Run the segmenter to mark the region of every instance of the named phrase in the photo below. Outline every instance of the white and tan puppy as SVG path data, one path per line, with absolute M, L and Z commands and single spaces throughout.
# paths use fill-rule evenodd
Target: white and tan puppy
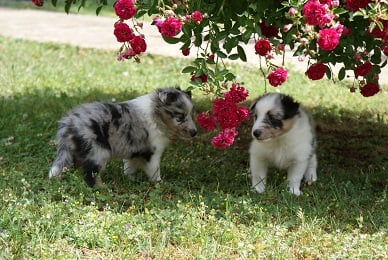
M 163 88 L 146 95 L 124 102 L 115 104 L 109 103 L 98 103 L 84 104 L 71 111 L 60 120 L 57 135 L 58 148 L 57 155 L 49 173 L 49 178 L 55 177 L 60 178 L 63 170 L 74 165 L 80 166 L 84 173 L 84 178 L 88 185 L 92 186 L 99 181 L 98 175 L 105 167 L 108 160 L 112 158 L 123 159 L 124 163 L 124 173 L 130 177 L 134 176 L 136 170 L 139 165 L 145 172 L 151 182 L 160 182 L 160 160 L 163 152 L 172 138 L 177 137 L 189 138 L 195 136 L 197 132 L 193 117 L 194 109 L 190 94 L 174 88 Z
M 301 194 L 300 187 L 302 179 L 309 184 L 317 180 L 316 170 L 317 166 L 317 160 L 315 151 L 316 145 L 315 133 L 312 120 L 303 108 L 289 96 L 276 93 L 270 93 L 262 96 L 254 100 L 250 107 L 250 111 L 253 116 L 254 121 L 251 133 L 253 138 L 249 149 L 250 157 L 250 169 L 251 173 L 253 190 L 260 193 L 264 193 L 267 176 L 268 167 L 273 166 L 283 169 L 287 169 L 288 173 L 288 183 L 289 191 L 297 196 Z

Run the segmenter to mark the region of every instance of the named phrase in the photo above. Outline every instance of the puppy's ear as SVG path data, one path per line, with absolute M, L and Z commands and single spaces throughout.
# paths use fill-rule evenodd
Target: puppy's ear
M 172 103 L 177 100 L 179 94 L 177 90 L 173 89 L 163 89 L 158 92 L 159 97 L 160 101 L 165 104 L 168 105 Z
M 260 98 L 255 98 L 257 99 L 253 100 L 249 108 L 249 113 L 251 113 L 251 115 L 254 111 L 256 105 L 259 99 Z
M 183 90 L 178 86 L 176 86 L 175 89 L 177 89 L 177 90 L 182 92 L 186 94 L 187 94 L 187 95 L 191 100 L 192 98 L 192 94 L 190 89 L 188 90 Z
M 281 98 L 281 103 L 283 108 L 284 114 L 284 119 L 288 119 L 293 117 L 299 113 L 299 103 L 295 101 L 292 97 L 286 95 L 282 95 Z
M 187 90 L 189 91 L 184 91 L 184 93 L 186 93 L 191 100 L 192 98 L 192 94 L 191 90 Z

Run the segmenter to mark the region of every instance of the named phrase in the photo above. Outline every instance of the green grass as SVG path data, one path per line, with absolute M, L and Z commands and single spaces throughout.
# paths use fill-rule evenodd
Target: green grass
M 55 154 L 54 138 L 58 120 L 68 110 L 81 102 L 124 100 L 167 85 L 188 87 L 188 77 L 179 71 L 191 61 L 157 56 L 143 56 L 141 64 L 116 62 L 114 53 L 47 43 L 42 44 L 0 37 L 0 259 L 133 259 L 144 258 L 167 259 L 251 259 L 264 258 L 297 259 L 336 258 L 345 259 L 368 258 L 383 259 L 388 257 L 388 203 L 387 198 L 388 172 L 388 124 L 387 86 L 376 96 L 369 98 L 349 93 L 346 84 L 334 84 L 328 81 L 311 82 L 302 75 L 292 72 L 286 84 L 270 91 L 281 91 L 292 95 L 310 109 L 317 123 L 318 139 L 318 182 L 310 187 L 303 187 L 303 196 L 295 197 L 286 192 L 285 173 L 272 168 L 266 193 L 259 195 L 250 192 L 248 169 L 249 121 L 240 127 L 240 138 L 233 147 L 225 151 L 215 150 L 210 144 L 210 137 L 215 133 L 202 133 L 190 143 L 177 142 L 167 150 L 163 157 L 161 168 L 163 184 L 151 185 L 142 174 L 133 184 L 122 176 L 122 164 L 118 161 L 111 161 L 102 177 L 106 187 L 97 189 L 88 188 L 78 170 L 70 169 L 62 181 L 48 180 L 47 175 Z M 259 71 L 234 64 L 231 68 L 251 93 L 250 100 L 264 92 L 263 82 Z M 197 90 L 193 95 L 198 112 L 210 108 L 209 98 Z

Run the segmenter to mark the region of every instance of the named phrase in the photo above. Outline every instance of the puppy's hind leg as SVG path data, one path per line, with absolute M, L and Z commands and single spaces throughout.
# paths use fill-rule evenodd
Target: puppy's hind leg
M 160 164 L 161 154 L 154 154 L 146 164 L 145 162 L 144 169 L 146 174 L 150 182 L 154 182 L 154 183 L 158 182 L 162 182 L 162 180 L 160 174 Z
M 101 186 L 103 184 L 99 175 L 100 172 L 104 169 L 107 162 L 110 157 L 110 151 L 100 148 L 94 148 L 96 149 L 92 149 L 90 155 L 82 162 L 81 167 L 84 173 L 84 179 L 88 185 L 88 186 L 93 187 L 94 185 Z
M 317 180 L 317 176 L 316 172 L 317 166 L 317 160 L 315 152 L 312 157 L 310 159 L 308 164 L 307 169 L 304 175 L 304 181 L 309 185 L 310 185 Z

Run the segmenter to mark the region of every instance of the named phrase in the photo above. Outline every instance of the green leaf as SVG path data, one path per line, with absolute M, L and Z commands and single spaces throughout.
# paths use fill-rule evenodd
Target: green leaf
M 231 81 L 235 79 L 237 77 L 232 73 L 227 73 L 225 76 L 225 78 L 229 81 Z
M 97 7 L 96 12 L 97 17 L 101 11 L 103 7 L 104 6 L 101 6 Z
M 182 73 L 190 73 L 194 72 L 199 68 L 197 68 L 193 66 L 187 66 L 188 67 L 185 67 L 182 69 Z
M 346 74 L 345 68 L 343 66 L 339 71 L 338 75 L 338 79 L 341 80 L 343 80 L 345 78 Z
M 180 42 L 180 38 L 171 37 L 167 37 L 163 36 L 163 40 L 168 43 L 171 44 L 178 44 L 176 43 Z
M 191 40 L 189 39 L 185 41 L 183 45 L 182 45 L 180 49 L 183 50 L 189 48 L 191 44 Z
M 69 14 L 72 3 L 72 1 L 67 1 L 69 2 L 65 2 L 65 7 L 64 8 L 66 13 Z
M 57 4 L 57 0 L 53 0 L 51 1 L 53 6 L 56 7 Z
M 227 58 L 227 56 L 224 52 L 220 51 L 217 51 L 216 54 L 217 56 L 223 59 Z
M 185 24 L 182 29 L 183 34 L 188 37 L 191 37 L 192 35 L 192 28 L 189 24 Z
M 231 56 L 230 54 L 228 58 L 232 60 L 236 60 L 239 59 L 239 55 L 237 54 L 231 54 Z
M 381 61 L 381 51 L 379 47 L 375 47 L 377 48 L 374 48 L 374 53 L 371 57 L 371 59 L 372 63 L 377 64 L 379 64 Z
M 241 60 L 245 62 L 247 61 L 247 59 L 244 49 L 239 45 L 238 44 L 237 49 L 238 55 Z

